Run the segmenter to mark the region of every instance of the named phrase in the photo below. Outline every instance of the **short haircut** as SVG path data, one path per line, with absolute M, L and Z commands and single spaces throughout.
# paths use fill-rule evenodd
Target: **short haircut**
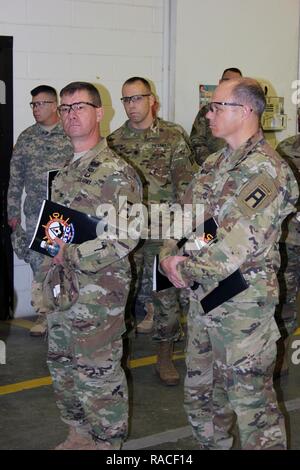
M 41 93 L 46 93 L 52 96 L 54 98 L 56 102 L 58 101 L 57 94 L 56 90 L 52 87 L 47 85 L 40 85 L 31 90 L 31 96 L 34 97 Z
M 136 76 L 128 79 L 124 82 L 123 86 L 132 84 L 138 81 L 142 82 L 149 92 L 152 93 L 151 87 L 149 82 L 145 78 Z
M 72 82 L 65 86 L 60 92 L 60 97 L 64 96 L 65 95 L 72 95 L 77 91 L 87 91 L 91 99 L 91 102 L 98 107 L 101 107 L 102 105 L 101 97 L 99 92 L 97 88 L 92 84 L 88 82 L 81 82 L 77 81 L 79 82 Z
M 249 77 L 245 78 L 237 79 L 232 90 L 232 96 L 236 102 L 250 106 L 254 112 L 260 118 L 265 109 L 266 104 L 266 100 L 264 92 L 260 84 L 255 80 Z
M 233 67 L 229 67 L 231 68 L 227 68 L 223 71 L 221 79 L 222 78 L 223 78 L 226 72 L 233 72 L 239 74 L 242 78 L 242 71 L 241 73 L 240 69 Z

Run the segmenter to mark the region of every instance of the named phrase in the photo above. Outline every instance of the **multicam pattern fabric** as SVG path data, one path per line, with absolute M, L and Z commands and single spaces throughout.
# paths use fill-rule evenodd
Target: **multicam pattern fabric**
M 143 201 L 150 211 L 151 204 L 160 204 L 167 203 L 168 207 L 174 203 L 178 203 L 192 177 L 193 173 L 196 169 L 187 134 L 182 127 L 176 124 L 159 119 L 157 119 L 150 128 L 142 131 L 131 128 L 128 121 L 108 137 L 108 145 L 134 167 L 138 173 L 143 183 L 144 193 Z M 141 301 L 152 300 L 155 307 L 154 328 L 154 339 L 158 341 L 177 339 L 180 333 L 179 324 L 180 309 L 177 294 L 172 288 L 154 295 L 152 289 L 152 267 L 154 256 L 159 252 L 160 240 L 148 240 L 140 253 L 137 251 L 134 256 L 136 264 L 144 263 L 144 269 L 139 271 L 143 277 L 141 281 L 143 288 Z M 162 239 L 161 222 L 156 227 L 152 218 L 152 227 Z M 164 219 L 163 214 L 160 221 Z
M 278 308 L 279 312 L 279 324 L 284 336 L 290 335 L 296 330 L 298 325 L 297 320 L 297 308 L 296 299 L 300 284 L 299 271 L 300 239 L 300 227 L 299 214 L 300 206 L 298 201 L 297 209 L 298 213 L 287 219 L 283 226 L 283 231 L 281 239 L 281 251 L 282 265 L 278 275 L 280 287 L 280 304 Z M 299 185 L 300 179 L 300 134 L 286 139 L 279 143 L 276 150 L 291 166 L 297 179 Z
M 201 286 L 195 291 L 190 291 L 189 338 L 187 353 L 186 408 L 195 434 L 204 448 L 231 448 L 229 429 L 232 422 L 232 412 L 236 412 L 242 448 L 248 449 L 285 448 L 286 441 L 281 414 L 277 405 L 272 385 L 272 376 L 276 355 L 275 341 L 280 337 L 274 317 L 275 305 L 278 301 L 278 289 L 276 271 L 279 266 L 278 245 L 282 222 L 295 208 L 299 193 L 296 181 L 290 168 L 268 145 L 260 131 L 235 152 L 227 148 L 210 156 L 189 187 L 182 201 L 205 204 L 205 218 L 214 217 L 218 223 L 217 242 L 206 246 L 200 251 L 190 251 L 187 260 L 181 263 L 178 269 L 183 279 L 191 285 L 196 280 Z M 199 300 L 239 267 L 250 287 L 205 316 L 199 305 Z M 175 254 L 174 243 L 165 242 L 160 259 Z
M 51 312 L 47 315 L 49 330 L 49 342 L 48 363 L 51 373 L 59 407 L 64 420 L 89 433 L 95 441 L 107 441 L 115 448 L 120 448 L 122 440 L 126 438 L 128 414 L 126 379 L 120 364 L 122 353 L 122 345 L 121 336 L 125 329 L 124 322 L 124 312 L 130 284 L 130 267 L 127 254 L 136 246 L 138 241 L 129 238 L 118 240 L 103 239 L 99 238 L 78 245 L 72 244 L 65 246 L 63 266 L 76 270 L 79 282 L 79 299 L 69 310 L 62 312 Z M 133 168 L 111 151 L 104 138 L 96 147 L 61 171 L 55 179 L 53 186 L 53 200 L 59 203 L 91 215 L 99 215 L 100 204 L 111 204 L 118 209 L 118 198 L 125 195 L 130 203 L 141 203 L 142 194 L 141 183 Z M 46 258 L 42 265 L 37 280 L 42 283 L 52 262 L 51 258 Z M 35 290 L 36 298 L 39 293 L 38 286 Z M 128 224 L 131 220 L 129 215 Z
M 213 136 L 210 128 L 208 119 L 205 117 L 208 111 L 208 106 L 203 106 L 199 111 L 194 121 L 190 135 L 191 144 L 195 154 L 195 159 L 198 165 L 202 165 L 207 157 L 211 154 L 216 152 L 225 146 L 226 144 L 224 140 Z
M 10 219 L 15 217 L 21 219 L 21 205 L 23 189 L 25 189 L 26 195 L 23 208 L 25 216 L 26 228 L 26 245 L 21 235 L 13 238 L 13 245 L 18 257 L 30 263 L 34 273 L 36 272 L 43 258 L 40 254 L 32 252 L 28 247 L 34 233 L 39 213 L 43 199 L 47 198 L 47 177 L 48 171 L 62 168 L 71 158 L 73 154 L 73 149 L 70 140 L 65 134 L 59 122 L 49 133 L 38 124 L 31 126 L 21 133 L 14 148 L 11 161 L 10 174 L 10 180 L 8 192 L 8 218 Z

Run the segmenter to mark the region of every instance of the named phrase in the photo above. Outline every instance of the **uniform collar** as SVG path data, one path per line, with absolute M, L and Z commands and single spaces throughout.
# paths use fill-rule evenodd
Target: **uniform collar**
M 124 138 L 132 138 L 140 136 L 142 136 L 146 139 L 151 138 L 159 138 L 160 126 L 159 118 L 156 118 L 153 122 L 151 126 L 149 128 L 140 130 L 141 129 L 134 129 L 134 128 L 130 126 L 130 122 L 128 119 L 125 123 L 123 127 L 122 133 Z
M 252 152 L 254 148 L 265 143 L 265 139 L 261 128 L 258 131 L 236 150 L 233 150 L 227 145 L 224 150 L 219 157 L 223 157 L 228 164 L 230 168 L 235 167 L 240 161 L 244 159 Z

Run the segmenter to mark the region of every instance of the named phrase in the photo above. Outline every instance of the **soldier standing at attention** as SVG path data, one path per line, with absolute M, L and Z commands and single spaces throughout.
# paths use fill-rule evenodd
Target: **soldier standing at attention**
M 202 165 L 207 157 L 211 154 L 221 149 L 226 144 L 224 140 L 213 135 L 209 126 L 209 122 L 206 116 L 208 110 L 208 106 L 203 106 L 199 111 L 194 121 L 191 132 L 190 137 L 191 144 L 195 154 L 195 159 L 198 165 Z M 220 83 L 234 78 L 238 78 L 242 76 L 241 71 L 237 68 L 232 67 L 225 69 L 219 82 Z
M 283 417 L 279 408 L 273 386 L 273 372 L 276 356 L 276 342 L 280 337 L 274 316 L 275 307 L 278 302 L 278 285 L 276 275 L 279 265 L 278 245 L 283 221 L 295 208 L 299 193 L 297 183 L 289 166 L 265 141 L 260 124 L 260 119 L 265 107 L 265 95 L 258 82 L 248 77 L 222 82 L 216 89 L 207 115 L 213 135 L 224 139 L 228 143 L 225 148 L 207 158 L 202 169 L 194 178 L 183 199 L 184 203 L 204 204 L 205 218 L 214 217 L 218 225 L 216 242 L 206 246 L 201 250 L 188 251 L 189 257 L 177 256 L 174 249 L 175 241 L 167 241 L 161 253 L 161 267 L 176 287 L 190 286 L 196 281 L 201 284 L 196 291 L 191 290 L 188 320 L 187 371 L 185 386 L 185 406 L 194 434 L 204 449 L 231 449 L 233 442 L 232 429 L 236 421 L 242 449 L 286 449 L 286 435 Z M 248 285 L 247 289 L 204 315 L 200 302 L 203 297 L 237 269 L 241 271 Z
M 106 238 L 101 237 L 78 244 L 66 244 L 60 239 L 54 239 L 61 248 L 53 259 L 47 257 L 42 264 L 37 280 L 41 284 L 54 264 L 77 273 L 79 285 L 79 297 L 68 309 L 57 308 L 47 313 L 49 342 L 48 353 L 48 364 L 52 378 L 58 407 L 63 421 L 69 425 L 69 434 L 66 440 L 55 448 L 61 450 L 106 450 L 119 449 L 127 434 L 128 410 L 128 393 L 125 375 L 121 366 L 122 348 L 122 335 L 125 331 L 124 312 L 128 295 L 131 275 L 128 255 L 138 242 L 123 232 L 122 237 Z M 93 216 L 100 215 L 102 205 L 109 206 L 118 213 L 119 198 L 126 198 L 129 204 L 142 203 L 142 185 L 134 169 L 107 147 L 106 139 L 100 137 L 99 124 L 103 117 L 103 110 L 98 90 L 92 84 L 84 82 L 72 82 L 60 91 L 61 104 L 58 108 L 66 134 L 70 137 L 74 150 L 74 156 L 70 164 L 59 172 L 53 183 L 53 201 Z M 40 296 L 40 290 L 36 289 L 33 296 L 38 307 L 46 300 Z M 137 221 L 129 215 L 128 225 Z
M 73 153 L 71 142 L 64 132 L 57 111 L 58 100 L 56 90 L 49 85 L 41 85 L 31 90 L 32 100 L 30 104 L 36 123 L 22 132 L 18 138 L 12 154 L 8 195 L 8 223 L 12 230 L 12 245 L 19 258 L 23 259 L 30 264 L 34 278 L 43 258 L 41 254 L 31 251 L 28 247 L 34 233 L 42 201 L 47 198 L 47 175 L 49 170 L 55 170 L 63 167 L 70 159 Z M 33 336 L 41 336 L 45 334 L 47 326 L 46 317 L 41 313 L 29 333 Z M 27 194 L 24 203 L 24 209 L 26 228 L 26 234 L 21 225 L 21 205 L 23 188 Z
M 140 176 L 143 183 L 144 197 L 144 203 L 148 208 L 149 215 L 152 205 L 165 204 L 169 207 L 174 203 L 178 203 L 188 183 L 192 177 L 192 167 L 193 155 L 189 144 L 189 140 L 183 128 L 176 124 L 157 118 L 153 110 L 156 101 L 148 81 L 140 77 L 132 77 L 123 84 L 122 91 L 122 100 L 128 120 L 108 137 L 108 145 L 134 167 Z M 160 233 L 158 239 L 149 238 L 141 243 L 138 250 L 134 254 L 134 258 L 137 268 L 144 266 L 143 272 L 138 275 L 142 288 L 137 296 L 142 296 L 147 314 L 143 324 L 151 314 L 150 308 L 154 310 L 154 328 L 153 339 L 159 343 L 156 371 L 161 381 L 167 385 L 177 385 L 179 381 L 179 375 L 172 361 L 173 345 L 174 341 L 178 339 L 180 334 L 180 310 L 177 291 L 172 288 L 155 294 L 152 289 L 153 263 L 154 258 L 159 252 L 163 236 L 160 223 L 158 229 Z M 142 323 L 136 327 L 138 332 L 142 330 Z M 153 217 L 150 223 L 153 229 L 154 222 Z
M 299 200 L 298 202 L 298 212 L 288 219 L 283 226 L 283 232 L 280 241 L 280 250 L 282 261 L 281 267 L 279 271 L 280 297 L 280 301 L 277 314 L 278 316 L 279 327 L 282 333 L 283 345 L 283 355 L 279 353 L 278 368 L 279 374 L 288 372 L 288 362 L 287 353 L 290 338 L 297 328 L 297 305 L 296 301 L 300 285 L 299 261 L 300 257 L 300 232 L 299 207 Z M 299 185 L 300 177 L 300 134 L 282 140 L 277 146 L 276 150 L 293 168 Z

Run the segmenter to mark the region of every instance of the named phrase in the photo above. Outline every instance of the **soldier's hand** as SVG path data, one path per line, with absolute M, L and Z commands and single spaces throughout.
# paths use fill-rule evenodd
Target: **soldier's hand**
M 14 217 L 10 219 L 8 219 L 8 224 L 11 228 L 13 232 L 16 230 L 17 224 L 18 226 L 21 222 L 21 221 L 18 217 Z
M 64 248 L 65 250 L 66 243 L 59 238 L 56 237 L 54 240 L 54 243 L 59 246 L 59 250 L 56 256 L 53 257 L 53 264 L 62 265 L 63 263 L 64 258 L 63 254 Z
M 166 258 L 160 263 L 160 264 L 163 270 L 170 281 L 175 287 L 180 288 L 187 287 L 188 285 L 181 277 L 178 271 L 177 270 L 177 265 L 182 262 L 187 260 L 187 258 L 183 256 L 171 256 Z

